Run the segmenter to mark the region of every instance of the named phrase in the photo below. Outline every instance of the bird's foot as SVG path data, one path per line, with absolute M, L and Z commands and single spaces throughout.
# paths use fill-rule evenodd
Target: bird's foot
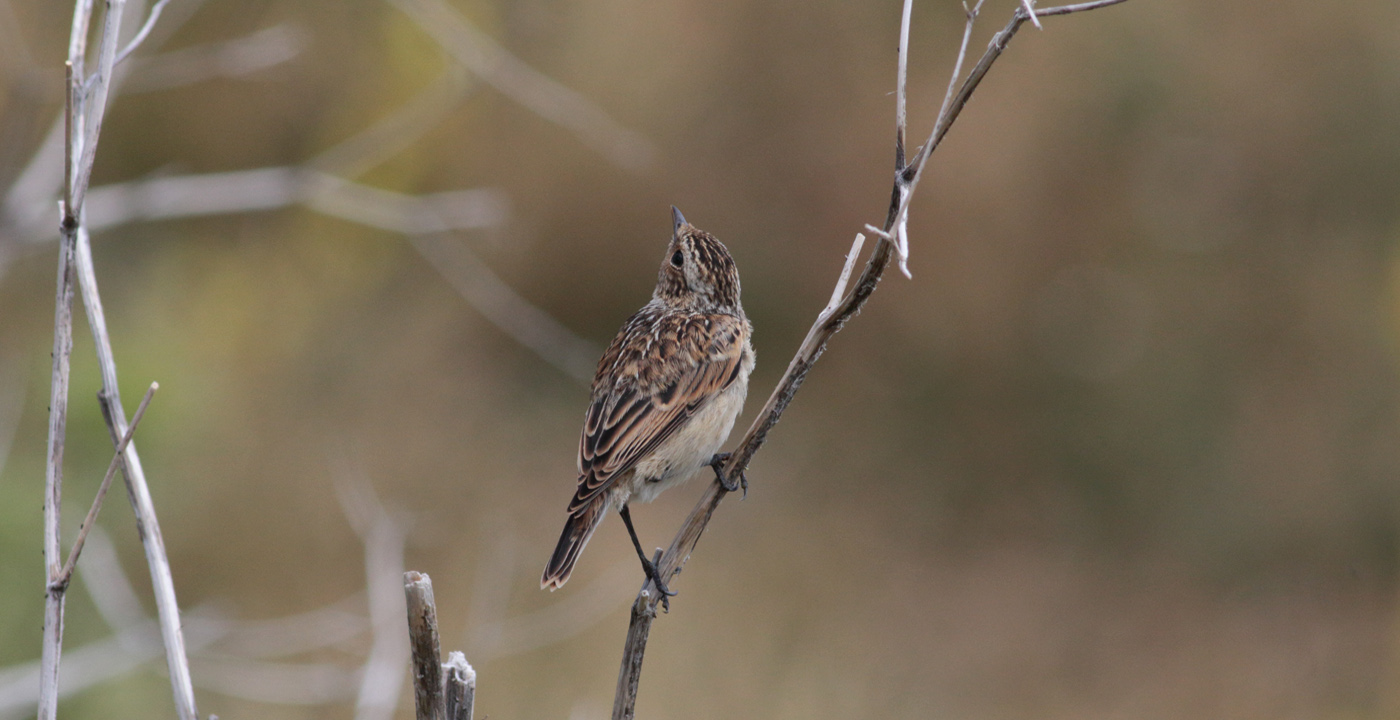
M 664 612 L 669 613 L 669 597 L 677 596 L 677 593 L 669 590 L 667 586 L 662 580 L 655 561 L 643 559 L 643 567 L 646 575 L 656 587 L 660 597 L 660 603 Z M 658 549 L 657 562 L 660 558 L 660 552 Z
M 733 453 L 716 453 L 708 463 L 715 472 L 718 480 L 726 492 L 734 492 L 742 489 L 743 493 L 741 499 L 746 499 L 748 484 L 745 472 L 741 471 L 737 482 L 726 476 L 722 468 Z

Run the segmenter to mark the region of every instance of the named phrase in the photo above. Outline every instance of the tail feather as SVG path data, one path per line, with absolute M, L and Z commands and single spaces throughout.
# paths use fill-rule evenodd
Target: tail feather
M 541 581 L 541 588 L 553 590 L 560 588 L 567 582 L 578 558 L 605 515 L 608 503 L 605 495 L 600 495 L 587 505 L 568 517 L 555 550 L 544 571 Z

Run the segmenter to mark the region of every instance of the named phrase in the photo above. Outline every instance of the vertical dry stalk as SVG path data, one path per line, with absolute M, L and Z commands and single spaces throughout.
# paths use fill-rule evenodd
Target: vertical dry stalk
M 475 673 L 461 652 L 453 651 L 445 664 L 440 661 L 440 640 L 431 580 L 428 575 L 411 570 L 403 575 L 408 618 L 409 640 L 412 658 L 416 720 L 471 720 L 473 710 L 475 686 Z
M 867 264 L 848 295 L 821 311 L 772 394 L 724 467 L 724 476 L 733 477 L 745 470 L 832 337 L 861 310 L 897 253 L 902 265 L 907 259 L 907 236 L 904 231 L 909 203 L 927 160 L 1015 32 L 1029 19 L 1075 13 L 1121 3 L 1126 0 L 1101 0 L 1028 12 L 1025 4 L 1018 6 L 1007 26 L 996 35 L 951 102 L 946 102 L 927 143 L 905 164 L 905 77 L 911 0 L 906 0 L 902 19 L 896 106 L 896 171 L 887 215 L 883 227 L 866 226 L 878 239 Z M 629 720 L 634 717 L 636 697 L 650 625 L 655 618 L 658 598 L 653 582 L 647 580 L 634 603 L 615 696 L 612 720 Z M 669 581 L 688 559 L 725 492 L 718 480 L 713 481 L 656 564 L 660 575 Z M 955 83 L 966 51 L 966 31 L 953 78 Z M 981 3 L 968 11 L 967 30 L 976 19 Z M 846 271 L 839 282 L 844 285 Z
M 53 585 L 60 573 L 61 553 L 60 542 L 61 490 L 72 337 L 72 315 L 74 267 L 73 259 L 76 232 L 64 232 L 60 246 L 57 279 L 57 288 L 46 471 L 44 513 L 44 549 L 46 573 L 46 592 L 38 716 L 39 720 L 51 720 L 56 717 L 58 678 L 62 639 L 65 589 Z
M 182 720 L 197 720 L 198 716 L 184 637 L 172 575 L 153 501 L 135 442 L 130 442 L 122 452 L 122 467 L 130 500 L 150 572 L 162 639 L 165 646 L 167 666 L 178 716 Z M 102 390 L 98 395 L 115 449 L 129 429 L 119 393 L 116 367 L 92 260 L 90 242 L 85 228 L 79 228 L 77 263 L 85 310 L 94 339 L 102 378 Z
M 442 665 L 445 676 L 445 699 L 447 720 L 472 720 L 476 677 L 473 669 L 467 662 L 463 653 L 454 651 L 449 654 L 449 660 Z
M 86 47 L 94 0 L 76 0 L 71 33 L 67 69 L 62 212 L 58 308 L 55 323 L 55 370 L 51 395 L 50 450 L 47 476 L 45 549 L 49 567 L 39 717 L 48 720 L 55 717 L 63 614 L 63 572 L 57 567 L 59 502 L 61 498 L 61 466 L 67 395 L 68 356 L 71 351 L 71 307 L 75 274 L 81 289 L 102 372 L 103 390 L 99 397 L 126 480 L 152 577 L 176 708 L 181 720 L 196 720 L 197 714 L 169 566 L 154 509 L 120 400 L 115 365 L 99 297 L 84 218 L 84 204 L 116 62 L 125 0 L 106 0 L 96 69 L 90 79 L 86 75 Z M 146 36 L 145 28 L 127 47 L 132 50 Z
M 445 720 L 446 715 L 438 628 L 431 580 L 427 575 L 414 571 L 404 573 L 410 645 L 412 660 L 416 716 L 418 720 Z
M 64 191 L 61 206 L 60 244 L 58 265 L 46 464 L 44 518 L 45 590 L 46 594 L 39 685 L 38 720 L 56 719 L 66 589 L 54 585 L 60 572 L 61 554 L 60 539 L 62 468 L 65 443 L 71 350 L 74 261 L 80 206 L 74 203 L 74 159 L 80 152 L 74 141 L 83 127 L 79 117 L 77 88 L 85 65 L 86 37 L 91 15 L 91 0 L 78 0 L 73 17 L 65 76 L 65 117 Z

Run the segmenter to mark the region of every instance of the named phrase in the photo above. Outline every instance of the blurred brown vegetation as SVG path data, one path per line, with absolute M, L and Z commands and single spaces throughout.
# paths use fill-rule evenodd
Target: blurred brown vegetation
M 911 212 L 912 282 L 893 275 L 828 352 L 752 467 L 749 499 L 725 504 L 680 580 L 673 612 L 656 624 L 639 709 L 648 718 L 1385 718 L 1400 715 L 1400 446 L 1396 345 L 1400 319 L 1400 5 L 1389 2 L 1131 2 L 1021 31 L 934 158 Z M 609 706 L 630 601 L 642 576 L 615 571 L 631 552 L 620 523 L 605 525 L 562 593 L 540 593 L 536 582 L 570 497 L 585 388 L 488 324 L 402 237 L 298 209 L 124 226 L 95 234 L 94 254 L 129 406 L 153 378 L 164 388 L 138 434 L 183 604 L 246 619 L 282 617 L 340 600 L 365 584 L 362 548 L 336 502 L 336 468 L 356 466 L 409 525 L 408 566 L 433 575 L 447 648 L 462 648 L 480 672 L 479 718 L 601 718 Z M 509 224 L 461 238 L 521 295 L 600 347 L 650 292 L 674 205 L 726 242 L 739 263 L 759 354 L 747 423 L 826 299 L 854 231 L 882 217 L 889 197 L 897 2 L 455 0 L 454 6 L 508 49 L 654 143 L 656 160 L 640 172 L 620 168 L 559 127 L 480 83 L 429 133 L 358 179 L 407 194 L 493 186 L 512 198 Z M 177 50 L 287 23 L 306 43 L 298 56 L 258 73 L 118 98 L 105 125 L 93 183 L 303 163 L 392 111 L 451 63 L 405 15 L 378 0 L 207 1 L 166 45 Z M 27 389 L 17 432 L 0 476 L 0 667 L 38 657 L 42 601 L 41 499 L 55 251 L 50 242 L 14 258 L 0 282 L 0 388 Z M 14 179 L 57 111 L 69 12 L 65 3 L 1 0 L 0 187 Z M 90 337 L 78 320 L 64 516 L 75 524 L 110 458 Z M 611 572 L 613 610 L 552 645 L 492 656 L 473 628 L 549 607 Z M 924 134 L 941 99 L 961 25 L 961 7 L 941 0 L 916 4 L 911 63 L 911 127 Z M 66 700 L 65 717 L 171 717 L 169 688 L 158 665 Z M 227 717 L 349 717 L 350 706 L 272 706 L 201 690 L 201 711 Z M 662 546 L 694 500 L 693 487 L 636 513 L 644 542 Z M 150 592 L 128 508 L 116 501 L 102 517 L 139 592 Z M 108 632 L 80 593 L 70 600 L 67 644 L 74 648 Z M 990 2 L 972 46 L 975 55 L 1014 4 Z M 364 646 L 310 657 L 354 668 Z

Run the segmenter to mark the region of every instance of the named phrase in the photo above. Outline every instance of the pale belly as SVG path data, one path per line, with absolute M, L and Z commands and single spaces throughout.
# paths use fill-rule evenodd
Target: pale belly
M 618 508 L 630 502 L 649 503 L 663 491 L 686 481 L 702 469 L 708 469 L 708 463 L 728 437 L 745 401 L 747 389 L 746 371 L 728 388 L 704 406 L 689 422 L 645 459 L 639 462 L 626 483 L 621 484 L 626 490 L 612 494 L 613 505 Z

